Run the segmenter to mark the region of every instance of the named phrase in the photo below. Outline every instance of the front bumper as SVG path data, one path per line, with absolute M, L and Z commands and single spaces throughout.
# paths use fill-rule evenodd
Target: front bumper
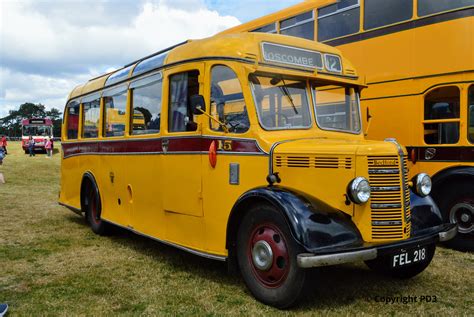
M 453 224 L 443 224 L 426 231 L 422 234 L 413 237 L 409 239 L 386 244 L 370 245 L 366 245 L 360 248 L 355 248 L 344 250 L 339 250 L 333 254 L 329 252 L 325 254 L 302 253 L 297 256 L 297 262 L 299 267 L 304 268 L 316 267 L 334 265 L 359 261 L 373 260 L 380 256 L 382 256 L 394 253 L 402 249 L 406 249 L 414 247 L 427 245 L 439 242 L 447 241 L 455 237 L 457 230 L 457 225 Z

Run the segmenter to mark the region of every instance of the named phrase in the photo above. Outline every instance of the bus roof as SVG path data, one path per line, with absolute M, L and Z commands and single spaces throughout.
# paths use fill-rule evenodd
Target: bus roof
M 263 59 L 261 51 L 263 43 L 275 44 L 284 47 L 297 49 L 301 51 L 315 52 L 337 56 L 341 58 L 342 73 L 336 74 L 322 71 L 317 74 L 335 81 L 349 81 L 353 84 L 363 85 L 357 79 L 356 71 L 350 62 L 343 58 L 339 50 L 327 45 L 304 39 L 276 34 L 256 33 L 235 33 L 215 36 L 200 40 L 191 40 L 174 46 L 167 50 L 161 51 L 141 59 L 114 72 L 97 77 L 82 85 L 76 87 L 69 96 L 69 100 L 98 91 L 104 88 L 113 86 L 131 79 L 167 66 L 188 62 L 215 59 L 237 60 L 251 64 L 268 65 Z M 308 76 L 308 69 L 301 69 L 301 67 L 289 67 L 291 73 L 300 72 L 303 76 Z M 310 73 L 316 74 L 315 70 L 311 69 Z M 275 68 L 283 65 L 271 65 Z

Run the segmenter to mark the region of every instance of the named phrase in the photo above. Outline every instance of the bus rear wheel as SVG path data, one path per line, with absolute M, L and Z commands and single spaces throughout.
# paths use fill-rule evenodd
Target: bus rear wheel
M 91 186 L 87 186 L 85 195 L 84 200 L 85 209 L 86 213 L 86 219 L 90 226 L 93 232 L 99 235 L 107 235 L 109 232 L 109 224 L 105 222 L 101 219 L 101 203 L 99 191 L 97 189 L 94 185 L 89 185 Z
M 474 186 L 470 180 L 457 183 L 457 185 L 448 187 L 447 190 L 443 192 L 442 196 L 439 200 L 439 206 L 443 214 L 444 220 L 447 222 L 458 224 L 458 232 L 455 238 L 445 243 L 448 246 L 461 251 L 474 251 Z
M 306 282 L 305 270 L 298 267 L 297 262 L 297 255 L 303 251 L 302 247 L 296 242 L 292 235 L 285 219 L 275 208 L 266 204 L 259 204 L 250 209 L 239 226 L 237 241 L 237 257 L 240 270 L 245 283 L 255 298 L 264 303 L 282 309 L 294 305 L 302 293 Z

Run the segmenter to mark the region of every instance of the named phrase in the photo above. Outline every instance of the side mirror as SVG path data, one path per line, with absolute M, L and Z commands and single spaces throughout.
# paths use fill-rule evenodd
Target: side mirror
M 202 113 L 206 111 L 205 101 L 203 96 L 201 95 L 194 95 L 190 97 L 190 106 L 193 114 L 196 115 L 201 115 Z

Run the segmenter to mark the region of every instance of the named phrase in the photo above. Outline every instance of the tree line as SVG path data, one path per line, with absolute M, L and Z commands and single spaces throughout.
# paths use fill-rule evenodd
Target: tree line
M 10 110 L 8 115 L 0 119 L 0 135 L 6 135 L 10 137 L 21 137 L 21 122 L 23 119 L 34 118 L 50 118 L 53 122 L 53 133 L 55 137 L 61 137 L 61 130 L 62 114 L 59 109 L 53 108 L 50 110 L 46 110 L 45 106 L 41 104 L 36 104 L 27 102 L 19 106 L 19 110 Z

